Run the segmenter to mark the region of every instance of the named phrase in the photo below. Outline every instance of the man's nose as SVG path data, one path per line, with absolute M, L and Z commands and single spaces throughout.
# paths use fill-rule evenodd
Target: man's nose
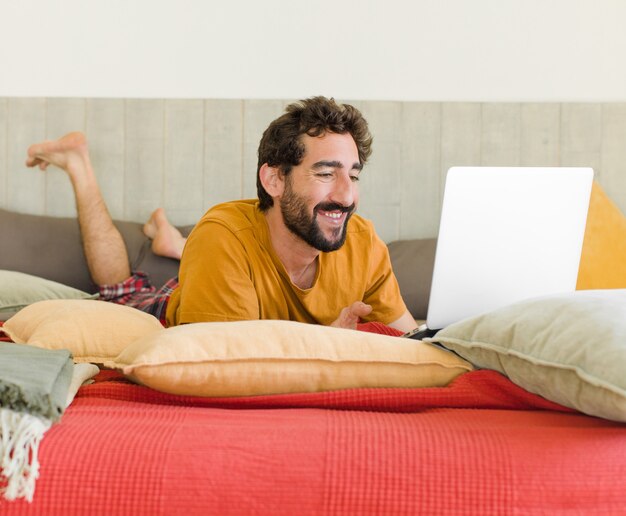
M 345 207 L 350 206 L 354 203 L 355 197 L 356 184 L 349 175 L 340 174 L 334 184 L 331 200 Z

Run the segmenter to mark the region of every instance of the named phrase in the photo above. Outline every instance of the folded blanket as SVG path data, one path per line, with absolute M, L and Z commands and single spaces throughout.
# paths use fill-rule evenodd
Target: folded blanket
M 4 342 L 0 342 L 0 479 L 0 491 L 9 501 L 22 496 L 31 502 L 39 467 L 37 457 L 38 447 L 44 434 L 50 427 L 52 423 L 60 418 L 66 407 L 74 366 L 69 350 L 50 350 Z

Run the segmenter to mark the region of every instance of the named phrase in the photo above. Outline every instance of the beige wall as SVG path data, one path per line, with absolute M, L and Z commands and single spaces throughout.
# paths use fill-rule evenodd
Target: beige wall
M 55 138 L 73 129 L 87 132 L 98 179 L 113 217 L 143 222 L 155 207 L 164 206 L 175 224 L 193 224 L 209 206 L 222 201 L 255 196 L 256 147 L 264 127 L 281 112 L 288 100 L 165 100 L 0 98 L 0 207 L 27 213 L 70 216 L 76 214 L 71 189 L 62 172 L 50 168 L 46 173 L 23 166 L 28 144 L 47 138 Z M 622 210 L 626 213 L 626 103 L 467 103 L 354 101 L 367 117 L 374 136 L 374 153 L 362 176 L 360 213 L 373 220 L 385 241 L 436 235 L 445 173 L 453 165 L 593 166 L 598 180 Z
M 186 0 L 182 1 L 126 0 L 87 1 L 81 0 L 5 0 L 0 3 L 0 97 L 171 98 L 250 98 L 263 99 L 300 98 L 321 94 L 341 98 L 412 101 L 549 102 L 626 102 L 626 30 L 626 2 L 622 0 L 262 0 Z

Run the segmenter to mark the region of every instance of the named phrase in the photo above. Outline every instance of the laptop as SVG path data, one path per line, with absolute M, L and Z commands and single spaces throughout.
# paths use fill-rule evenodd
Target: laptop
M 426 324 L 405 336 L 418 339 L 434 335 L 438 330 L 458 321 L 528 298 L 555 293 L 575 291 L 593 177 L 592 168 L 546 167 L 452 167 L 447 173 Z

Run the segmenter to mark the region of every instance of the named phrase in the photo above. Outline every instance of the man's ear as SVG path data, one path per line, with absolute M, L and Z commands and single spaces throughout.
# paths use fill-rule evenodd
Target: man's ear
M 279 167 L 272 167 L 265 163 L 262 166 L 259 172 L 260 181 L 266 191 L 272 198 L 281 196 L 284 190 L 284 177 Z

